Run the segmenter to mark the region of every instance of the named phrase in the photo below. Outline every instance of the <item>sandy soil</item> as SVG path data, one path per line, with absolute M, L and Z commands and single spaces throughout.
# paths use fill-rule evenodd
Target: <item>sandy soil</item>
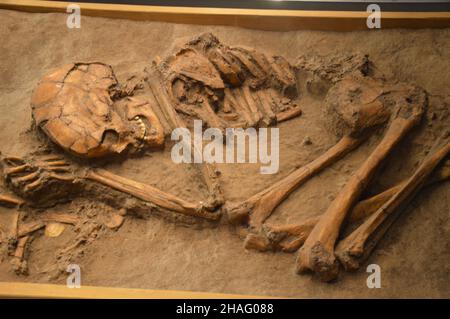
M 450 125 L 450 30 L 388 30 L 346 33 L 301 31 L 280 33 L 255 31 L 230 27 L 182 25 L 82 17 L 82 29 L 67 29 L 65 23 L 66 16 L 61 14 L 29 14 L 1 10 L 0 15 L 0 102 L 0 149 L 2 153 L 22 155 L 34 148 L 37 142 L 31 131 L 30 98 L 33 89 L 40 78 L 54 67 L 75 61 L 101 61 L 112 65 L 120 81 L 141 70 L 156 56 L 164 56 L 175 46 L 202 32 L 213 32 L 223 43 L 253 47 L 274 54 L 284 55 L 293 65 L 298 56 L 306 54 L 333 55 L 358 52 L 367 54 L 383 72 L 401 81 L 410 81 L 425 88 L 430 93 L 430 106 L 424 124 L 400 144 L 370 188 L 369 193 L 375 193 L 393 185 L 409 175 L 425 155 L 442 129 Z M 325 284 L 310 276 L 294 275 L 295 254 L 248 252 L 234 229 L 226 225 L 213 228 L 184 227 L 153 216 L 147 219 L 127 218 L 120 229 L 113 231 L 103 228 L 99 230 L 95 239 L 70 259 L 82 267 L 82 284 L 104 286 L 186 290 L 296 297 L 450 297 L 450 186 L 448 182 L 427 188 L 416 197 L 382 241 L 368 262 L 379 264 L 382 270 L 382 289 L 367 289 L 365 269 L 353 274 L 343 273 L 336 283 Z M 321 101 L 302 94 L 300 102 L 304 111 L 302 117 L 280 124 L 280 172 L 276 175 L 264 176 L 258 173 L 259 166 L 238 164 L 220 166 L 226 199 L 242 200 L 287 175 L 293 168 L 308 162 L 336 142 L 336 137 L 326 129 Z M 323 212 L 354 170 L 360 165 L 381 137 L 376 135 L 360 148 L 307 183 L 278 208 L 272 220 L 278 222 L 294 222 Z M 204 189 L 195 170 L 173 164 L 167 151 L 107 167 L 112 171 L 150 184 L 190 200 L 198 200 L 204 198 Z M 55 270 L 56 253 L 71 243 L 78 233 L 69 226 L 59 238 L 48 238 L 37 232 L 29 253 L 29 276 L 16 276 L 3 247 L 0 258 L 0 281 L 19 281 L 49 283 L 65 283 L 65 277 Z M 88 205 L 93 216 L 110 213 L 103 204 L 76 201 L 55 207 L 54 211 L 73 213 Z M 311 146 L 301 143 L 307 135 L 312 141 Z M 0 208 L 0 215 L 7 216 L 9 209 Z

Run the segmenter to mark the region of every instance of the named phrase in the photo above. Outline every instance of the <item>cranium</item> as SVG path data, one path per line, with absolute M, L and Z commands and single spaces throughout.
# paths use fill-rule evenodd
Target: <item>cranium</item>
M 164 136 L 161 124 L 146 101 L 133 97 L 115 98 L 120 87 L 111 67 L 102 63 L 76 63 L 66 65 L 47 75 L 41 80 L 34 92 L 31 100 L 32 110 L 32 115 L 36 125 L 54 142 L 73 155 L 84 158 L 96 158 L 116 154 L 121 154 L 126 151 L 135 152 L 145 147 L 154 147 L 162 145 L 164 141 Z

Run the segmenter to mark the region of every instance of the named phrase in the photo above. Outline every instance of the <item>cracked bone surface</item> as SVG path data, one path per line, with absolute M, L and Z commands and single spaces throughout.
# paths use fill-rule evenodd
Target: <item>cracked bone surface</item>
M 253 49 L 226 46 L 209 32 L 195 37 L 172 55 L 162 60 L 158 58 L 142 75 L 130 77 L 125 85 L 119 84 L 111 66 L 99 62 L 87 63 L 78 62 L 63 66 L 46 75 L 41 79 L 33 93 L 31 101 L 33 119 L 36 125 L 48 138 L 67 152 L 81 158 L 107 158 L 113 155 L 123 155 L 140 152 L 149 148 L 160 148 L 164 146 L 166 137 L 170 135 L 174 129 L 188 127 L 186 120 L 202 119 L 206 126 L 222 129 L 230 127 L 268 126 L 301 115 L 301 110 L 293 100 L 298 94 L 294 69 L 283 57 L 266 55 Z M 204 205 L 212 209 L 222 206 L 224 200 L 218 178 L 219 172 L 213 163 L 201 163 L 201 171 L 210 196 Z M 194 145 L 194 153 L 198 151 Z
M 428 156 L 407 181 L 401 184 L 401 186 L 391 198 L 374 213 L 361 225 L 349 235 L 338 243 L 336 247 L 336 254 L 339 260 L 346 270 L 354 270 L 359 268 L 361 262 L 365 260 L 378 242 L 389 228 L 404 208 L 424 185 L 428 177 L 436 167 L 450 152 L 450 130 L 444 134 L 444 135 L 438 142 L 434 151 Z
M 379 96 L 379 105 L 389 105 L 393 114 L 391 122 L 382 140 L 358 170 L 353 175 L 342 190 L 338 194 L 324 214 L 322 215 L 299 251 L 296 262 L 296 272 L 300 273 L 311 271 L 317 274 L 322 281 L 330 281 L 336 278 L 339 272 L 339 264 L 334 253 L 334 247 L 344 220 L 354 204 L 358 199 L 382 163 L 404 136 L 415 126 L 420 122 L 426 103 L 426 94 L 420 88 L 397 86 Z
M 152 92 L 156 97 L 147 99 L 141 95 L 129 96 L 133 91 L 136 84 L 124 89 L 119 85 L 111 66 L 101 63 L 74 63 L 62 67 L 43 77 L 34 92 L 31 103 L 33 119 L 37 127 L 42 131 L 54 142 L 69 153 L 81 158 L 98 158 L 122 154 L 127 151 L 138 152 L 146 148 L 159 148 L 164 145 L 165 137 L 173 128 L 185 126 L 170 103 L 159 81 L 153 81 L 155 87 Z M 202 171 L 212 197 L 206 203 L 211 207 L 217 207 L 223 202 L 215 173 L 215 169 L 206 164 Z M 165 116 L 157 116 L 156 108 L 163 108 Z M 164 131 L 164 126 L 166 122 L 170 123 L 169 131 Z
M 368 136 L 367 132 L 371 129 L 386 122 L 389 116 L 389 112 L 380 100 L 384 92 L 381 84 L 371 78 L 359 77 L 348 77 L 330 90 L 328 102 L 330 110 L 339 120 L 339 126 L 347 127 L 347 132 L 338 143 L 316 159 L 295 171 L 280 181 L 242 202 L 228 208 L 228 216 L 231 222 L 238 223 L 248 218 L 249 225 L 257 230 L 272 213 L 274 209 L 296 189 L 317 173 L 334 163 L 356 147 Z
M 43 77 L 35 89 L 31 98 L 32 116 L 37 127 L 47 135 L 49 139 L 71 154 L 81 158 L 96 158 L 121 154 L 127 151 L 138 151 L 146 147 L 162 147 L 164 140 L 164 134 L 162 125 L 154 113 L 149 103 L 136 97 L 120 97 L 123 93 L 111 67 L 105 64 L 97 63 L 76 63 L 65 65 Z
M 293 252 L 299 249 L 309 235 L 313 228 L 319 220 L 320 216 L 309 218 L 302 222 L 296 224 L 278 225 L 273 225 L 265 224 L 263 227 L 263 233 L 259 236 L 265 236 L 265 240 L 255 237 L 253 240 L 257 239 L 260 245 L 249 243 L 249 249 L 254 248 L 260 250 L 281 250 L 285 252 Z M 353 207 L 346 219 L 346 224 L 351 225 L 360 222 L 373 214 L 406 184 L 407 180 L 402 182 L 382 192 L 369 198 L 362 200 Z M 450 160 L 448 160 L 434 171 L 431 177 L 427 179 L 425 186 L 444 181 L 450 178 Z
M 7 186 L 20 196 L 30 201 L 32 205 L 49 204 L 54 200 L 67 199 L 75 193 L 81 193 L 82 180 L 90 180 L 141 200 L 147 203 L 166 210 L 190 216 L 203 218 L 209 220 L 217 220 L 221 217 L 219 213 L 209 212 L 201 202 L 196 204 L 188 202 L 178 197 L 162 191 L 152 186 L 137 182 L 114 174 L 102 169 L 88 169 L 84 171 L 75 167 L 65 160 L 56 155 L 48 154 L 35 154 L 28 158 L 6 157 L 2 160 L 3 172 Z
M 258 51 L 241 47 L 232 47 L 221 43 L 217 37 L 210 33 L 205 33 L 195 37 L 165 59 L 156 63 L 156 67 L 160 73 L 160 78 L 174 108 L 180 113 L 193 118 L 203 119 L 207 127 L 213 127 L 222 130 L 228 127 L 246 127 L 269 126 L 302 114 L 301 110 L 293 100 L 298 94 L 295 72 L 293 67 L 282 56 L 270 56 Z

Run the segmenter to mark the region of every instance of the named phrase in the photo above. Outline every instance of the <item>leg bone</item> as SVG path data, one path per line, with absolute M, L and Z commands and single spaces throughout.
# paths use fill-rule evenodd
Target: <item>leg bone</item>
M 310 178 L 328 166 L 332 164 L 360 144 L 363 139 L 354 138 L 347 136 L 338 141 L 338 143 L 316 159 L 308 164 L 298 169 L 282 180 L 276 183 L 270 187 L 254 195 L 245 201 L 229 209 L 228 214 L 229 220 L 235 224 L 249 217 L 249 222 L 251 226 L 258 229 L 271 214 L 276 207 L 296 189 Z
M 263 227 L 265 237 L 267 237 L 270 244 L 275 250 L 281 250 L 285 252 L 292 252 L 298 250 L 303 244 L 315 225 L 319 221 L 320 216 L 310 218 L 298 224 L 280 225 L 271 225 L 265 224 Z M 406 180 L 374 196 L 359 202 L 354 206 L 346 220 L 346 224 L 353 224 L 365 219 L 373 214 L 406 184 Z M 444 181 L 450 178 L 450 160 L 448 160 L 433 172 L 432 176 L 427 180 L 425 186 L 431 185 L 438 182 Z
M 414 173 L 388 201 L 373 214 L 359 227 L 352 233 L 338 244 L 336 248 L 336 254 L 346 270 L 359 268 L 360 263 L 370 252 L 395 219 L 397 209 L 405 206 L 423 186 L 428 176 L 432 173 L 435 168 L 450 152 L 450 134 L 448 134 L 444 146 L 427 158 Z M 386 222 L 385 226 L 382 222 Z
M 398 143 L 420 120 L 422 113 L 422 109 L 418 108 L 411 111 L 405 110 L 400 110 L 397 117 L 391 123 L 385 135 L 380 143 L 356 173 L 352 177 L 347 184 L 341 191 L 324 214 L 323 214 L 300 250 L 296 263 L 296 269 L 299 274 L 309 270 L 318 274 L 322 281 L 331 281 L 337 277 L 339 270 L 339 264 L 334 254 L 334 247 L 342 224 L 351 208 L 368 184 L 376 171 L 382 162 Z

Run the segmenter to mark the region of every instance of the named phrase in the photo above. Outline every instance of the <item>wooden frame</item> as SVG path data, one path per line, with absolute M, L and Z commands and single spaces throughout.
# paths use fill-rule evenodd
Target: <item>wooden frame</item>
M 69 288 L 64 285 L 43 284 L 12 282 L 0 282 L 0 298 L 49 298 L 94 299 L 254 299 L 269 298 L 269 297 L 232 294 L 211 293 L 199 292 L 164 290 L 134 289 L 124 288 L 95 287 L 93 286 L 83 286 L 79 288 Z
M 147 20 L 176 23 L 211 25 L 225 25 L 264 30 L 279 31 L 286 31 L 304 29 L 341 31 L 362 30 L 367 30 L 366 23 L 368 13 L 364 12 L 342 11 L 314 11 L 292 10 L 238 9 L 212 8 L 168 7 L 153 6 L 106 4 L 80 3 L 73 2 L 80 6 L 82 15 L 139 20 Z M 382 18 L 381 22 L 382 28 L 394 28 L 398 27 L 409 28 L 450 27 L 450 12 L 382 12 Z M 69 2 L 28 0 L 0 0 L 0 8 L 5 9 L 33 12 L 65 12 Z
M 366 23 L 368 13 L 364 12 L 338 11 L 306 11 L 284 10 L 232 9 L 145 6 L 139 5 L 125 5 L 77 3 L 80 7 L 82 15 L 101 17 L 129 19 L 191 24 L 236 26 L 261 30 L 282 31 L 305 29 L 340 31 L 367 30 Z M 161 298 L 187 298 L 191 299 L 208 298 L 262 298 L 254 296 L 166 290 L 153 290 L 97 287 L 86 286 L 70 289 L 63 285 L 39 284 L 12 282 L 0 282 L 0 298 Z M 409 28 L 450 27 L 450 12 L 382 12 L 382 28 L 404 27 Z M 4 9 L 31 12 L 66 12 L 68 2 L 28 0 L 0 0 L 0 8 Z

